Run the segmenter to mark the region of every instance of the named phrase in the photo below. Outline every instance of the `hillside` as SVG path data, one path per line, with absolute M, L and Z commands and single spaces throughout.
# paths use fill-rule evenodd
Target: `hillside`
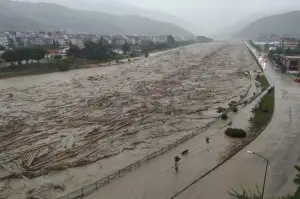
M 300 35 L 300 11 L 292 11 L 294 12 L 289 12 L 281 14 L 273 15 L 261 18 L 255 21 L 234 35 L 235 38 L 243 38 L 241 39 L 253 38 L 257 37 L 262 34 L 270 34 L 274 33 L 280 35 L 289 35 L 296 36 Z
M 122 1 L 118 0 L 88 0 L 88 4 L 86 0 L 63 0 L 65 1 L 59 0 L 29 0 L 35 2 L 40 1 L 38 2 L 45 1 L 55 3 L 74 9 L 86 10 L 91 11 L 98 11 L 115 15 L 137 15 L 158 21 L 162 21 L 174 24 L 192 32 L 194 34 L 200 34 L 201 31 L 199 27 L 189 21 L 173 15 L 165 12 L 154 10 L 147 9 L 132 5 L 127 2 Z
M 77 32 L 87 32 L 105 34 L 129 34 L 152 35 L 158 35 L 173 34 L 181 36 L 188 36 L 192 35 L 190 32 L 180 27 L 170 23 L 162 22 L 135 15 L 118 16 L 94 11 L 90 11 L 74 10 L 60 5 L 49 3 L 40 3 L 18 2 L 6 0 L 0 0 L 0 31 L 14 30 L 18 31 L 31 30 L 71 30 Z

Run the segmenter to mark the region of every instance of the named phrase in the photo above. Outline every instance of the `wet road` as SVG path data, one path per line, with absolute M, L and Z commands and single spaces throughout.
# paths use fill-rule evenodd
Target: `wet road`
M 221 167 L 191 187 L 176 198 L 181 199 L 216 198 L 230 198 L 225 192 L 233 188 L 238 190 L 242 187 L 247 189 L 255 190 L 256 186 L 261 187 L 263 181 L 263 177 L 265 166 L 265 161 L 256 156 L 246 153 L 247 150 L 252 150 L 265 156 L 271 161 L 268 171 L 265 194 L 268 196 L 277 196 L 284 195 L 288 193 L 293 193 L 296 189 L 292 181 L 296 173 L 293 166 L 299 162 L 300 158 L 300 121 L 300 85 L 294 82 L 292 77 L 281 74 L 279 70 L 272 66 L 270 62 L 265 65 L 264 72 L 271 84 L 276 86 L 275 97 L 275 114 L 270 124 L 258 138 Z

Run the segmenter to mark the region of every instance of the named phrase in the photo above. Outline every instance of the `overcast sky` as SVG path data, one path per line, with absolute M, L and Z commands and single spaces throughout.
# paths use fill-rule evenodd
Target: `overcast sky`
M 153 10 L 163 11 L 187 20 L 198 26 L 207 33 L 212 34 L 223 28 L 231 26 L 239 22 L 250 20 L 248 18 L 255 19 L 254 15 L 261 16 L 266 16 L 272 14 L 295 10 L 300 10 L 300 0 L 20 0 L 23 1 L 43 1 L 54 2 L 63 4 L 67 2 L 68 5 L 72 4 L 75 2 L 84 2 L 80 8 L 90 5 L 93 6 L 93 3 L 104 2 L 109 2 L 113 5 L 112 1 L 118 1 L 140 7 Z

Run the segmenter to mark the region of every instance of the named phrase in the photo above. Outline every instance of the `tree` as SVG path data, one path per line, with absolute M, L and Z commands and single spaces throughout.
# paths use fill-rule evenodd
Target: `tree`
M 43 48 L 39 46 L 35 46 L 37 47 L 32 48 L 32 55 L 33 55 L 32 57 L 33 59 L 38 61 L 38 63 L 44 58 L 47 53 L 47 51 Z
M 19 48 L 15 49 L 16 55 L 18 58 L 19 62 L 24 60 L 25 62 L 26 60 L 26 64 L 28 64 L 29 60 L 34 58 L 33 57 L 32 49 L 28 47 L 25 48 Z
M 8 47 L 12 49 L 15 49 L 15 44 L 13 40 L 14 39 L 9 38 L 8 41 Z
M 115 56 L 116 52 L 115 54 L 112 49 L 112 45 L 108 44 L 108 42 L 102 38 L 96 42 L 90 41 L 85 42 L 85 47 L 86 48 L 82 49 L 82 55 L 86 58 L 91 60 L 95 60 L 104 61 L 111 59 Z
M 169 46 L 174 47 L 176 44 L 175 38 L 171 35 L 167 36 L 167 42 Z
M 2 45 L 0 45 L 0 51 L 5 51 L 7 49 Z
M 12 66 L 13 64 L 14 66 L 14 62 L 16 61 L 15 55 L 15 52 L 12 50 L 7 50 L 9 51 L 5 51 L 1 56 L 1 60 L 2 59 L 7 62 L 10 62 Z
M 292 50 L 289 48 L 287 49 L 283 52 L 287 55 L 291 55 L 292 54 Z
M 299 186 L 300 186 L 300 166 L 296 165 L 295 168 L 298 172 L 298 173 L 294 179 L 294 183 Z
M 79 47 L 75 45 L 71 45 L 68 51 L 67 52 L 67 56 L 73 58 L 71 59 L 76 58 L 77 58 L 81 57 L 82 53 L 82 51 Z
M 264 51 L 267 52 L 269 51 L 270 47 L 270 45 L 266 43 L 265 45 L 264 43 Z
M 121 46 L 122 49 L 125 55 L 126 54 L 129 52 L 130 48 L 129 44 L 127 42 Z

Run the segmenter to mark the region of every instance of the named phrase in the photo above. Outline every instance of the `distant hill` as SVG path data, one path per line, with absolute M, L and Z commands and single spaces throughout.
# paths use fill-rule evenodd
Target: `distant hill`
M 172 34 L 180 36 L 190 36 L 193 34 L 182 28 L 171 23 L 157 21 L 136 15 L 128 15 L 122 16 L 114 15 L 93 11 L 74 10 L 57 4 L 47 3 L 38 3 L 20 2 L 5 0 L 0 0 L 0 31 L 4 31 L 13 30 L 17 31 L 32 30 L 71 30 L 77 32 L 85 32 L 105 34 L 111 35 L 114 34 L 129 34 L 152 35 L 163 35 Z
M 261 18 L 255 21 L 235 34 L 234 37 L 237 38 L 247 39 L 248 38 L 255 38 L 261 35 L 268 35 L 272 34 L 283 35 L 297 36 L 300 35 L 300 11 L 292 11 L 294 12 L 289 12 L 281 14 L 273 15 Z
M 20 1 L 41 2 L 49 2 L 54 3 L 65 6 L 72 9 L 76 9 L 90 11 L 97 11 L 114 15 L 137 15 L 158 21 L 162 21 L 174 24 L 187 30 L 191 32 L 196 35 L 199 35 L 201 32 L 200 28 L 189 21 L 175 16 L 165 12 L 147 9 L 141 8 L 123 1 L 119 0 L 62 0 L 22 0 Z

